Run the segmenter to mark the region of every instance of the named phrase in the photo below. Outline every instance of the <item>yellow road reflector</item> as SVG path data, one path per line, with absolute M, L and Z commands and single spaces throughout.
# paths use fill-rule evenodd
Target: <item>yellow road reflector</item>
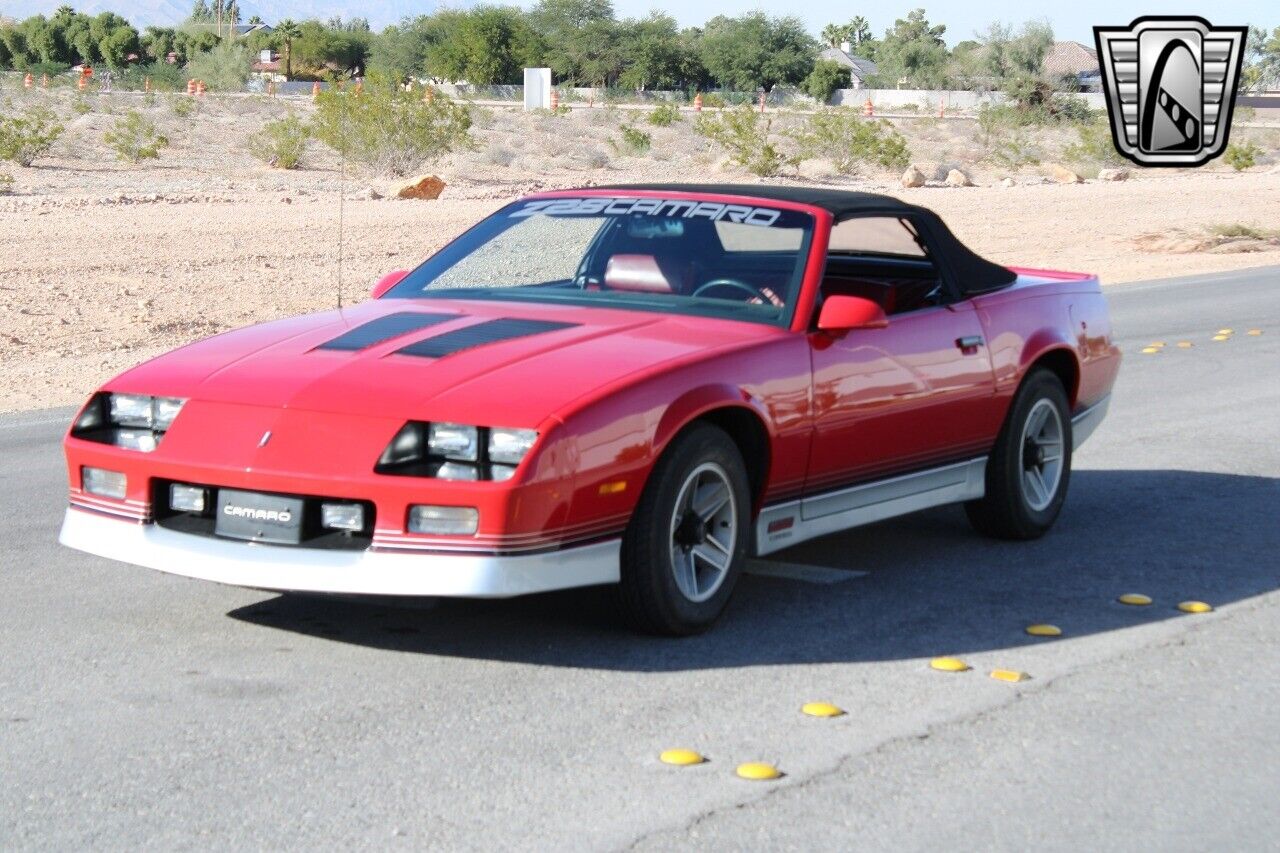
M 693 750 L 680 748 L 662 751 L 659 758 L 662 763 L 678 766 L 686 766 L 699 764 L 706 761 L 705 757 Z
M 782 774 L 777 768 L 770 764 L 758 762 L 747 762 L 739 765 L 736 769 L 736 775 L 741 778 L 751 780 L 770 780 L 779 778 Z
M 1191 348 L 1195 345 L 1189 341 L 1180 341 L 1176 344 L 1178 348 L 1182 348 L 1184 349 Z
M 1178 610 L 1189 613 L 1205 613 L 1213 611 L 1213 607 L 1207 603 L 1200 601 L 1184 601 L 1177 605 Z
M 1254 336 L 1261 336 L 1264 332 L 1260 329 L 1251 329 L 1247 331 L 1247 335 Z
M 603 496 L 617 494 L 626 490 L 628 483 L 624 480 L 601 484 L 599 488 L 599 494 Z
M 1127 593 L 1119 596 L 1117 600 L 1121 603 L 1128 605 L 1139 606 L 1143 606 L 1152 604 L 1152 599 L 1147 595 L 1135 593 Z
M 1218 334 L 1213 337 L 1213 341 L 1225 341 L 1230 339 L 1231 335 L 1222 334 Z
M 990 674 L 991 678 L 1007 682 L 1019 682 L 1029 680 L 1029 674 L 1019 671 L 1000 669 L 995 669 Z
M 1155 341 L 1151 343 L 1150 342 L 1149 346 L 1159 348 L 1166 346 L 1166 343 L 1163 341 Z
M 951 657 L 940 657 L 932 660 L 930 663 L 931 668 L 942 671 L 953 672 L 969 671 L 970 667 L 967 663 L 959 659 Z
M 1217 334 L 1222 335 L 1229 335 L 1233 334 L 1233 329 L 1229 328 L 1223 328 L 1218 330 Z
M 803 705 L 801 709 L 804 714 L 817 717 L 834 717 L 844 715 L 844 710 L 834 704 L 826 702 L 811 702 Z
M 1156 354 L 1161 352 L 1161 348 L 1150 346 L 1142 348 L 1141 352 L 1145 354 Z
M 1028 626 L 1025 630 L 1026 633 L 1033 636 L 1054 637 L 1060 636 L 1062 632 L 1060 628 L 1056 626 L 1048 624 L 1035 624 Z

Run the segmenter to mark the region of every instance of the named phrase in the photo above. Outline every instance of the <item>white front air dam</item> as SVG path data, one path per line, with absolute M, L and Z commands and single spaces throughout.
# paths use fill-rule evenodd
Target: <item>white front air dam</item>
M 620 539 L 543 553 L 515 555 L 455 554 L 327 550 L 242 542 L 177 532 L 153 524 L 111 518 L 73 507 L 67 510 L 58 540 L 65 546 L 98 556 L 182 576 L 258 589 L 380 595 L 503 598 L 552 590 L 619 582 Z

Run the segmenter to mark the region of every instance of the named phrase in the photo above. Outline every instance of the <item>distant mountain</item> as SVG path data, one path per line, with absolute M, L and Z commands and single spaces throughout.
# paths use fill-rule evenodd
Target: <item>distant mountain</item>
M 245 0 L 241 4 L 242 22 L 257 14 L 270 25 L 289 17 L 297 21 L 312 19 L 327 20 L 338 15 L 346 19 L 357 16 L 367 18 L 375 31 L 408 15 L 428 14 L 434 10 L 436 3 L 419 0 L 366 0 L 354 8 L 342 0 Z M 135 27 L 141 29 L 148 25 L 173 26 L 187 19 L 193 4 L 190 0 L 83 0 L 79 2 L 64 0 L 4 0 L 2 7 L 5 16 L 21 20 L 35 14 L 51 15 L 61 5 L 71 5 L 79 11 L 93 15 L 107 10 L 126 16 Z

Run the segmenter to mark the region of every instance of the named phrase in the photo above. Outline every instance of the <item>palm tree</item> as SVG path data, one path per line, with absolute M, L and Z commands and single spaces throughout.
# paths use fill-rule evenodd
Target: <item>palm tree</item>
M 285 19 L 277 24 L 273 32 L 276 43 L 282 47 L 285 61 L 285 78 L 291 78 L 291 58 L 292 44 L 295 39 L 301 36 L 301 30 L 299 25 L 291 19 Z
M 849 27 L 832 24 L 827 24 L 821 32 L 821 38 L 830 48 L 839 48 L 842 42 L 848 39 L 849 35 Z
M 869 23 L 865 17 L 861 16 L 856 16 L 845 29 L 847 34 L 847 38 L 855 45 L 860 44 L 871 39 L 871 31 Z

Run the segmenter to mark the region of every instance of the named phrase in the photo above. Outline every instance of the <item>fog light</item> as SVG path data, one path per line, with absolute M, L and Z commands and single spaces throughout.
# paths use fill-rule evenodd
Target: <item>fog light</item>
M 358 504 L 346 503 L 322 503 L 321 508 L 321 524 L 323 528 L 350 531 L 361 531 L 364 527 L 364 507 Z
M 172 484 L 170 488 L 170 497 L 169 502 L 170 508 L 177 511 L 201 513 L 205 510 L 206 502 L 206 493 L 204 488 L 194 486 L 178 484 Z
M 82 467 L 82 486 L 85 491 L 95 495 L 117 499 L 123 499 L 127 491 L 127 479 L 124 473 L 89 467 Z
M 410 532 L 430 534 L 461 535 L 474 535 L 478 528 L 478 510 L 470 507 L 455 507 L 420 505 L 410 506 L 408 526 Z

